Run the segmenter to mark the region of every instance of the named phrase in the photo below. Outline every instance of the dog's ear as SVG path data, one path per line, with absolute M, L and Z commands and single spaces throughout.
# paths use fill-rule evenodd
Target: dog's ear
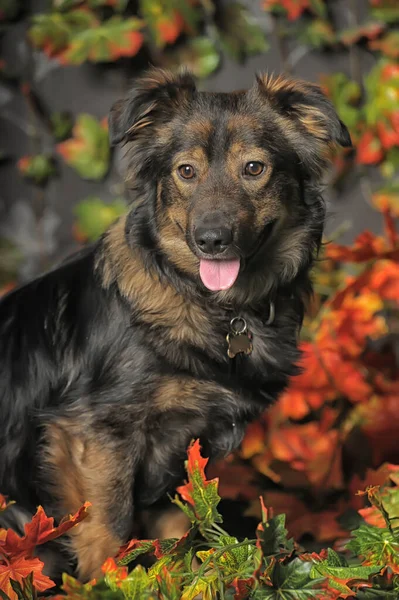
M 348 147 L 352 146 L 350 135 L 346 127 L 339 118 L 332 104 L 319 87 L 310 83 L 281 76 L 275 77 L 268 75 L 258 75 L 255 86 L 252 91 L 261 96 L 262 100 L 267 102 L 274 111 L 279 126 L 296 151 L 303 165 L 309 170 L 311 175 L 320 175 L 327 164 L 333 147 L 337 145 Z
M 195 93 L 196 88 L 193 76 L 187 72 L 176 74 L 159 69 L 153 69 L 137 80 L 128 97 L 115 103 L 111 110 L 109 117 L 109 133 L 111 145 L 116 145 L 123 141 L 128 141 L 149 126 L 159 123 L 166 122 L 172 117 L 174 111 L 177 111 L 190 96 Z

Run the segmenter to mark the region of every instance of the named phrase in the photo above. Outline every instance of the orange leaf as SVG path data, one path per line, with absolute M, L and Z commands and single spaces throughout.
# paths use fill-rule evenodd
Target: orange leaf
M 11 583 L 11 579 L 22 584 L 22 580 L 33 573 L 33 583 L 37 591 L 41 592 L 55 586 L 55 583 L 41 572 L 45 564 L 37 558 L 28 558 L 20 556 L 5 564 L 0 564 L 0 590 L 9 596 L 10 600 L 17 600 L 17 595 L 12 588 Z
M 384 155 L 381 143 L 378 137 L 371 131 L 366 131 L 363 135 L 359 141 L 357 145 L 357 150 L 356 161 L 358 164 L 362 164 L 366 165 L 379 163 L 383 159 Z
M 87 509 L 91 504 L 87 501 L 76 514 L 63 518 L 57 527 L 54 527 L 54 519 L 51 517 L 47 517 L 42 507 L 40 505 L 30 523 L 25 524 L 25 534 L 22 538 L 12 530 L 7 530 L 7 535 L 4 542 L 0 542 L 0 553 L 9 556 L 16 556 L 23 554 L 30 556 L 36 546 L 44 543 L 59 537 L 83 520 L 87 515 Z

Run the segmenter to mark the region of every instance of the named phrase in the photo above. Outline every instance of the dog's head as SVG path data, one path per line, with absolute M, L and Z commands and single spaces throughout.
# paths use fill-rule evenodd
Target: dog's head
M 128 180 L 138 199 L 135 213 L 130 220 L 136 237 L 140 235 L 140 244 L 163 256 L 201 288 L 217 292 L 225 299 L 236 300 L 255 296 L 278 282 L 286 284 L 311 263 L 312 254 L 320 242 L 324 216 L 323 203 L 315 189 L 327 164 L 333 145 L 351 146 L 350 136 L 328 100 L 317 86 L 281 77 L 259 76 L 251 90 L 231 93 L 210 93 L 197 91 L 193 77 L 186 73 L 175 75 L 159 70 L 154 70 L 137 82 L 130 95 L 113 107 L 109 121 L 111 144 L 126 143 L 129 155 Z

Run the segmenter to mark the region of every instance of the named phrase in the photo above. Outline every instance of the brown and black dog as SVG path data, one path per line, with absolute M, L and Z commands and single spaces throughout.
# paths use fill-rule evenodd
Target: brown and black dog
M 109 125 L 112 144 L 124 143 L 128 158 L 128 184 L 132 198 L 130 212 L 113 225 L 99 241 L 55 269 L 4 297 L 0 307 L 0 491 L 18 502 L 18 507 L 31 512 L 39 502 L 56 517 L 76 510 L 86 499 L 93 503 L 89 518 L 71 532 L 71 550 L 77 556 L 79 575 L 85 579 L 97 574 L 103 560 L 114 553 L 132 533 L 137 515 L 174 489 L 184 475 L 183 465 L 189 440 L 199 437 L 206 454 L 212 457 L 225 455 L 238 446 L 248 422 L 257 417 L 284 389 L 290 376 L 297 372 L 297 339 L 311 285 L 308 272 L 320 244 L 325 211 L 318 185 L 334 145 L 350 146 L 349 133 L 317 86 L 280 77 L 259 76 L 251 90 L 225 94 L 197 92 L 192 75 L 153 70 L 137 82 L 130 95 L 112 108 Z

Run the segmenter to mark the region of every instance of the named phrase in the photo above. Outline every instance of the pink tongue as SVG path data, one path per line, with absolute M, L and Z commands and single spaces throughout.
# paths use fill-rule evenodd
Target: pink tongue
M 203 283 L 209 290 L 214 291 L 227 290 L 233 285 L 238 275 L 240 267 L 240 259 L 228 260 L 210 260 L 200 259 L 200 276 Z

